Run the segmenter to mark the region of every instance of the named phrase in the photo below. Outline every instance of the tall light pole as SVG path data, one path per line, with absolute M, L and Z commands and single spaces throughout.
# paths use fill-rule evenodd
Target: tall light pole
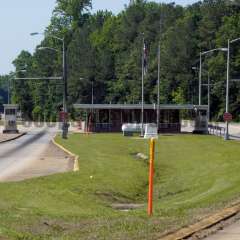
M 202 90 L 201 92 L 202 84 L 202 57 L 209 54 L 214 52 L 217 51 L 222 51 L 227 52 L 228 50 L 228 48 L 215 48 L 217 49 L 213 49 L 208 51 L 200 52 L 200 62 L 199 77 L 199 105 L 201 105 L 201 100 Z
M 201 101 L 202 89 L 202 54 L 200 51 L 200 59 L 199 74 L 199 107 L 201 105 Z
M 160 36 L 158 48 L 158 73 L 157 90 L 157 130 L 159 131 L 160 115 L 160 80 L 161 64 L 161 40 L 162 30 L 162 26 L 163 22 L 162 15 L 160 17 L 160 30 L 159 28 Z
M 207 116 L 209 122 L 211 118 L 210 106 L 211 102 L 210 104 L 210 87 L 214 84 L 210 84 L 210 76 L 209 72 L 207 72 L 208 80 L 207 84 L 202 84 L 202 86 L 207 86 L 208 90 L 208 113 Z
M 91 83 L 92 85 L 92 106 L 94 103 L 94 84 L 92 79 Z
M 157 92 L 157 129 L 159 130 L 160 114 L 160 72 L 161 56 L 161 44 L 159 40 L 158 53 L 158 77 Z
M 211 118 L 210 111 L 210 76 L 208 71 L 208 120 L 210 123 L 210 116 Z
M 227 61 L 227 74 L 226 91 L 226 113 L 230 112 L 229 111 L 229 84 L 230 62 L 230 41 L 228 38 L 228 44 Z M 226 121 L 226 129 L 224 138 L 225 140 L 229 140 L 229 123 L 230 122 Z
M 63 126 L 62 130 L 63 130 L 62 136 L 65 140 L 67 138 L 69 123 L 68 125 L 67 114 L 67 110 L 68 112 L 67 105 L 67 79 L 66 54 L 65 43 L 65 39 L 63 38 L 61 38 L 51 34 L 49 36 L 47 33 L 47 36 L 58 40 L 62 43 L 62 68 L 63 74 L 62 72 L 63 86 L 63 107 L 64 117 Z M 31 36 L 40 35 L 44 35 L 46 34 L 42 33 L 35 32 L 30 34 Z
M 143 48 L 142 49 L 142 100 L 141 115 L 141 135 L 143 138 L 144 134 L 144 74 L 145 76 L 144 67 L 144 60 L 145 62 L 144 56 L 145 58 L 144 53 L 145 55 L 144 49 L 145 41 L 144 34 L 143 32 L 142 44 Z
M 45 36 L 50 37 L 58 40 L 62 42 L 62 75 L 64 88 L 63 95 L 63 111 L 66 112 L 67 112 L 67 84 L 66 67 L 66 54 L 65 43 L 65 39 L 63 38 L 58 37 L 50 34 Z M 43 33 L 35 32 L 30 34 L 31 36 L 40 35 L 46 35 Z M 42 48 L 55 50 L 57 51 L 56 49 L 48 47 L 42 47 L 38 49 L 44 49 Z
M 197 95 L 195 96 L 194 93 L 198 94 L 197 93 L 197 90 L 196 89 L 198 88 L 195 89 L 196 91 L 194 91 L 194 85 L 193 87 L 192 85 L 193 89 L 192 103 L 193 105 L 195 101 L 194 100 L 196 97 L 197 100 Z M 198 74 L 198 79 L 200 75 L 199 73 L 200 69 L 201 68 L 196 67 L 192 67 L 192 70 L 194 70 L 196 75 Z M 201 88 L 199 85 L 199 90 Z M 200 84 L 200 81 L 199 82 Z
M 208 81 L 208 83 L 206 84 L 202 84 L 202 81 L 201 82 L 201 87 L 198 89 L 202 88 L 202 86 L 207 86 L 208 88 L 208 117 L 207 115 L 209 121 L 210 119 L 210 88 L 212 84 L 210 84 L 210 76 L 209 71 L 207 71 L 203 69 L 202 68 L 201 73 L 203 72 L 207 73 Z M 192 67 L 192 69 L 201 72 L 199 71 L 201 70 L 196 67 Z M 202 80 L 202 78 L 200 79 Z M 200 74 L 199 75 L 200 77 Z
M 230 75 L 230 50 L 231 44 L 236 42 L 240 41 L 240 38 L 237 38 L 232 40 L 228 39 L 228 45 L 227 52 L 228 50 L 227 65 L 227 75 L 226 92 L 226 113 L 229 113 L 229 91 Z M 229 140 L 229 123 L 230 122 L 226 121 L 226 129 L 224 138 L 225 140 Z

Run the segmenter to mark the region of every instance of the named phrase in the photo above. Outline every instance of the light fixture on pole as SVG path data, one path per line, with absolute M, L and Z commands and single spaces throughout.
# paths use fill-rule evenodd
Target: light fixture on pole
M 200 76 L 199 72 L 200 74 L 200 68 L 196 67 L 192 67 L 192 71 L 193 70 L 197 72 L 198 72 L 199 76 Z M 208 76 L 209 72 L 203 69 L 201 71 L 201 76 L 203 72 L 207 74 Z M 202 87 L 202 86 L 206 86 L 206 84 L 202 84 L 202 76 L 201 78 L 201 86 L 199 88 L 200 90 Z M 200 81 L 199 82 L 200 84 Z
M 159 41 L 158 52 L 158 78 L 157 83 L 158 81 L 157 88 L 157 130 L 159 131 L 160 114 L 160 72 L 161 56 L 161 44 Z
M 44 49 L 48 50 L 51 50 L 56 52 L 60 52 L 58 49 L 50 47 L 46 47 L 40 46 L 42 47 L 37 47 L 37 50 L 46 50 Z
M 67 80 L 66 61 L 66 56 L 65 43 L 65 39 L 63 38 L 61 38 L 51 34 L 47 34 L 36 32 L 34 32 L 30 34 L 31 36 L 42 35 L 56 39 L 62 42 L 62 65 L 63 71 L 62 75 L 63 83 L 63 108 L 64 118 L 62 130 L 63 130 L 62 134 L 62 138 L 66 139 L 68 134 L 68 128 L 69 126 L 67 118 L 67 94 Z M 47 47 L 41 47 L 44 48 L 52 49 L 53 48 Z M 54 50 L 56 50 L 55 48 Z
M 142 46 L 143 44 L 142 53 L 142 98 L 141 115 L 141 135 L 143 138 L 144 134 L 144 82 L 145 72 L 146 74 L 145 69 L 145 55 L 146 51 L 145 40 L 144 33 L 142 33 Z
M 63 108 L 64 112 L 67 112 L 67 84 L 66 67 L 66 55 L 65 46 L 65 42 L 64 38 L 61 38 L 51 34 L 47 34 L 36 32 L 34 32 L 30 34 L 31 36 L 42 35 L 56 39 L 62 42 L 62 56 L 63 80 L 64 89 L 63 96 Z M 49 49 L 57 51 L 59 50 L 49 47 L 40 47 L 37 49 Z
M 210 75 L 208 71 L 207 73 L 208 79 L 208 83 L 206 84 L 202 84 L 202 86 L 207 86 L 208 90 L 208 114 L 207 115 L 209 123 L 211 119 L 211 113 L 210 108 L 211 110 L 210 105 L 211 107 L 210 96 L 210 90 L 211 86 L 215 85 L 214 84 L 210 84 Z
M 202 90 L 201 92 L 202 88 L 201 90 L 202 86 L 202 57 L 209 54 L 214 52 L 216 51 L 220 51 L 227 52 L 228 50 L 228 48 L 215 48 L 217 49 L 207 50 L 209 51 L 200 52 L 200 61 L 199 76 L 199 105 L 201 105 L 201 100 Z
M 226 92 L 226 114 L 229 115 L 230 115 L 229 112 L 229 92 L 230 76 L 230 50 L 231 44 L 236 42 L 240 41 L 240 38 L 237 38 L 232 40 L 228 39 L 228 45 L 227 52 L 228 50 L 227 65 L 227 75 Z M 224 138 L 225 140 L 229 140 L 229 121 L 226 121 L 226 129 Z
M 157 88 L 157 130 L 159 131 L 160 115 L 160 81 L 161 65 L 161 47 L 162 27 L 163 23 L 162 14 L 160 17 L 160 28 L 159 33 L 160 31 L 160 36 L 158 48 L 158 71 Z

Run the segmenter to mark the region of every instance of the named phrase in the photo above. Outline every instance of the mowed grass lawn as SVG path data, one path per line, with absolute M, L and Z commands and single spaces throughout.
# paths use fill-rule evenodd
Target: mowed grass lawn
M 17 183 L 0 183 L 0 235 L 6 236 L 10 239 L 75 239 L 94 240 L 107 239 L 111 240 L 120 239 L 126 240 L 157 239 L 167 231 L 173 230 L 190 223 L 194 222 L 240 198 L 240 142 L 227 141 L 211 136 L 185 135 L 176 135 L 160 136 L 156 148 L 154 202 L 154 216 L 150 218 L 146 215 L 148 176 L 148 162 L 135 157 L 137 153 L 143 153 L 148 155 L 149 142 L 145 140 L 136 138 L 125 138 L 119 134 L 106 134 L 86 135 L 72 134 L 68 140 L 64 141 L 57 137 L 58 142 L 79 156 L 80 171 L 76 173 L 69 173 L 35 179 Z M 112 205 L 117 203 L 135 203 L 143 204 L 142 208 L 126 212 L 112 209 Z

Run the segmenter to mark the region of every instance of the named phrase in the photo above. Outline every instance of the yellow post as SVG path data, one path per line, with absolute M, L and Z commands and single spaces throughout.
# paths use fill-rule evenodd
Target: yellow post
M 155 140 L 152 138 L 150 142 L 150 155 L 149 172 L 149 184 L 148 201 L 148 215 L 151 216 L 153 212 L 153 193 L 154 169 L 155 150 Z

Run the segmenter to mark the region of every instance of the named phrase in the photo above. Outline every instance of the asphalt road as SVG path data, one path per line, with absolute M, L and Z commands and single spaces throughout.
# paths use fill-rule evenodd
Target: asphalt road
M 33 174 L 37 170 L 45 166 L 45 170 L 46 174 L 44 172 L 44 170 L 37 175 L 46 175 L 51 169 L 49 168 L 53 168 L 53 173 L 58 171 L 58 169 L 53 167 L 53 163 L 55 161 L 57 165 L 58 163 L 56 158 L 55 160 L 53 155 L 49 161 L 48 155 L 43 157 L 46 157 L 46 161 L 39 164 L 38 162 L 42 157 L 45 152 L 50 151 L 48 150 L 51 145 L 51 140 L 59 129 L 53 128 L 43 127 L 39 128 L 35 127 L 31 127 L 33 128 L 24 129 L 28 131 L 26 135 L 23 136 L 16 140 L 0 144 L 0 181 L 6 181 L 9 179 L 15 179 L 14 177 L 25 171 L 25 173 L 28 168 L 32 168 L 28 172 L 28 177 L 25 178 L 31 178 L 31 171 Z M 66 159 L 64 163 L 63 162 L 64 166 L 61 172 L 64 170 L 64 167 L 67 169 L 69 159 Z M 62 159 L 66 158 L 62 152 Z
M 216 234 L 205 239 L 206 240 L 239 240 L 240 238 L 240 222 L 237 222 L 233 224 L 232 225 L 227 227 L 222 230 L 221 230 Z

